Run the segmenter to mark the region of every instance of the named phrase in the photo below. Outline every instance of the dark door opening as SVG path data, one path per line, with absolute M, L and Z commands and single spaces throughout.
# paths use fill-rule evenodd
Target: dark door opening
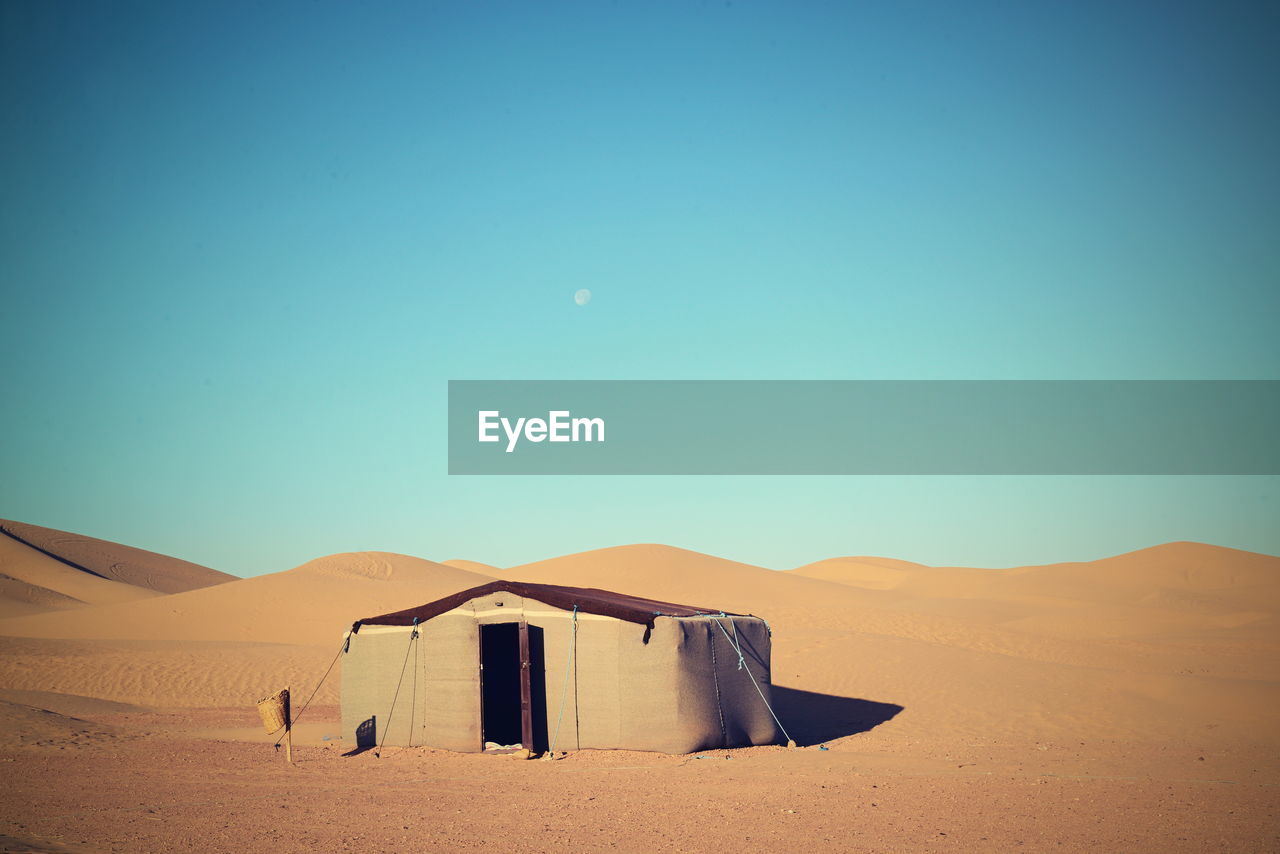
M 482 741 L 504 745 L 522 744 L 537 753 L 547 750 L 547 728 L 544 641 L 542 628 L 521 623 L 500 623 L 480 626 L 480 650 L 482 705 Z

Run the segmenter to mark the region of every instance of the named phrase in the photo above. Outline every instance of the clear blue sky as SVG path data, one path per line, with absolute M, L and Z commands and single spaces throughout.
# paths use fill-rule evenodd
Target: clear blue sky
M 656 540 L 781 568 L 840 554 L 882 554 L 933 563 L 1002 565 L 1095 557 L 1182 538 L 1280 554 L 1280 478 L 452 478 L 446 475 L 445 399 L 447 379 L 1280 379 L 1280 14 L 1273 3 L 368 3 L 88 3 L 0 1 L 0 385 L 5 462 L 0 478 L 0 515 L 147 547 L 245 575 L 283 569 L 331 551 L 374 549 L 511 564 L 604 545 Z

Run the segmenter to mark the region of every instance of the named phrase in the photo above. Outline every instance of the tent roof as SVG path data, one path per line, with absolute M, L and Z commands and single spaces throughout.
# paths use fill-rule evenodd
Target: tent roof
M 575 605 L 580 612 L 607 616 L 652 627 L 656 616 L 687 617 L 727 613 L 718 609 L 687 606 L 591 588 L 582 588 L 521 582 L 509 580 L 497 580 L 420 606 L 357 621 L 352 628 L 357 631 L 361 625 L 410 626 L 416 621 L 423 622 L 452 610 L 472 599 L 493 593 L 506 592 L 533 599 L 564 610 L 572 610 Z

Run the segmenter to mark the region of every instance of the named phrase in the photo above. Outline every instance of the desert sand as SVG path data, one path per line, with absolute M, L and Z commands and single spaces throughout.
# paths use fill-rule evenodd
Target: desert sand
M 377 551 L 331 555 L 282 572 L 246 579 L 115 544 L 4 521 L 0 529 L 0 757 L 6 765 L 0 801 L 0 851 L 315 851 L 468 850 L 501 846 L 516 851 L 702 851 L 733 846 L 766 851 L 1259 851 L 1280 849 L 1280 630 L 1280 558 L 1195 543 L 1171 543 L 1097 561 L 1004 569 L 926 566 L 884 557 L 838 557 L 783 572 L 662 545 L 625 545 L 504 568 L 456 558 L 441 562 Z M 336 674 L 321 685 L 295 733 L 295 765 L 287 766 L 257 723 L 254 700 L 288 684 L 298 705 L 315 690 L 352 620 L 419 604 L 496 577 L 605 589 L 765 617 L 772 625 L 775 708 L 800 748 L 764 747 L 681 756 L 593 750 L 533 763 L 418 748 L 357 753 L 339 738 Z

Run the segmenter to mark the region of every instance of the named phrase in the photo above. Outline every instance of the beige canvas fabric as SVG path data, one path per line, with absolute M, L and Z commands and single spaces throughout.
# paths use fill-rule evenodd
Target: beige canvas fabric
M 418 626 L 418 638 L 411 641 L 412 627 L 368 625 L 352 636 L 342 663 L 342 727 L 344 737 L 362 744 L 419 745 L 468 752 L 482 751 L 480 625 L 525 621 L 540 638 L 545 665 L 530 678 L 545 685 L 545 706 L 538 721 L 556 751 L 594 748 L 646 750 L 673 753 L 778 742 L 778 729 L 751 676 L 767 698 L 770 690 L 770 637 L 763 619 L 744 616 L 656 617 L 651 633 L 645 625 L 594 614 L 576 614 L 504 591 L 475 598 Z M 743 651 L 741 668 L 735 644 Z

